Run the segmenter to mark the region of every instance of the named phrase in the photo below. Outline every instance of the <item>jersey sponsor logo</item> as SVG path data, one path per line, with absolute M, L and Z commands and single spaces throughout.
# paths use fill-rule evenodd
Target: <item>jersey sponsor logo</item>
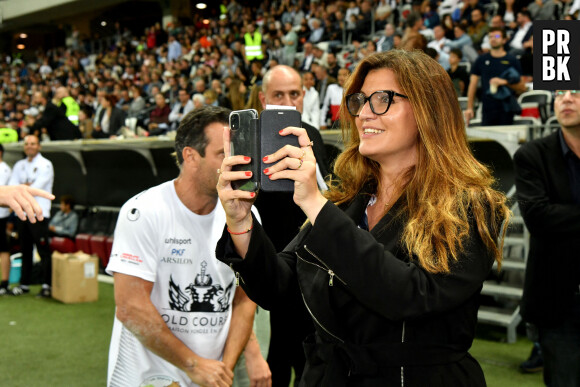
M 139 264 L 143 262 L 141 258 L 138 256 L 128 253 L 122 253 L 120 256 L 121 261 L 130 263 Z
M 167 257 L 166 257 L 164 257 L 160 259 L 160 262 L 164 263 L 177 264 L 193 264 L 193 260 L 188 258 Z
M 190 238 L 184 238 L 170 237 L 165 239 L 165 244 L 174 244 L 178 245 L 187 244 L 192 244 L 192 239 Z
M 206 273 L 207 261 L 202 261 L 200 265 L 200 271 L 196 276 L 193 283 L 187 284 L 182 291 L 180 284 L 175 283 L 172 277 L 170 277 L 169 296 L 169 305 L 172 310 L 184 312 L 224 312 L 228 310 L 230 306 L 230 301 L 234 285 L 233 281 L 225 288 L 220 284 L 214 283 L 211 274 Z
M 169 257 L 165 256 L 160 259 L 160 262 L 164 263 L 177 264 L 193 264 L 193 260 L 190 258 L 184 258 L 183 256 L 185 253 L 186 249 L 179 249 L 173 248 L 172 247 L 171 252 Z
M 137 208 L 133 208 L 127 213 L 127 217 L 129 221 L 135 221 L 139 219 L 140 215 L 140 213 L 138 209 Z

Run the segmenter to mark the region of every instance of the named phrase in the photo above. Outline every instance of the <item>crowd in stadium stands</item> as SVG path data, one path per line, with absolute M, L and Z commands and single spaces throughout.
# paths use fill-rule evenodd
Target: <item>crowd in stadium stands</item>
M 221 16 L 208 20 L 194 14 L 191 25 L 169 24 L 165 30 L 159 23 L 136 33 L 116 25 L 116 31 L 109 44 L 89 44 L 79 39 L 78 31 L 74 28 L 67 47 L 35 52 L 36 61 L 23 61 L 16 55 L 3 54 L 1 62 L 0 127 L 14 137 L 14 129 L 21 140 L 29 132 L 40 133 L 45 139 L 110 138 L 164 134 L 175 129 L 181 117 L 193 108 L 205 105 L 219 105 L 238 110 L 248 106 L 253 88 L 260 87 L 262 75 L 275 64 L 286 64 L 314 77 L 313 89 L 318 95 L 318 107 L 323 111 L 313 113 L 318 121 L 311 123 L 320 128 L 331 128 L 336 115 L 333 109 L 328 107 L 327 89 L 338 82 L 340 68 L 352 70 L 359 60 L 369 54 L 395 48 L 426 49 L 450 72 L 460 96 L 467 95 L 470 68 L 479 56 L 490 50 L 487 32 L 490 27 L 503 27 L 507 33 L 505 50 L 519 59 L 525 83 L 532 82 L 532 24 L 534 19 L 571 19 L 578 15 L 580 1 L 474 0 L 446 0 L 442 2 L 389 0 L 327 1 L 265 1 L 254 7 L 244 7 L 232 0 L 221 5 Z M 81 131 L 73 130 L 63 116 Z M 185 101 L 185 92 L 192 102 Z
M 174 135 L 180 121 L 188 112 L 206 105 L 221 106 L 237 110 L 247 108 L 263 109 L 258 97 L 264 74 L 278 63 L 294 67 L 302 76 L 305 91 L 303 121 L 320 130 L 338 127 L 338 112 L 345 83 L 359 61 L 374 53 L 397 49 L 420 49 L 436 59 L 449 72 L 458 97 L 469 97 L 464 114 L 468 121 L 476 115 L 475 95 L 482 104 L 481 124 L 509 124 L 514 114 L 502 114 L 505 103 L 493 99 L 487 92 L 503 86 L 508 99 L 533 87 L 533 46 L 532 27 L 534 20 L 577 19 L 580 15 L 580 0 L 423 0 L 365 0 L 349 1 L 265 0 L 250 7 L 242 6 L 234 0 L 224 0 L 216 17 L 207 20 L 194 12 L 190 23 L 174 22 L 163 27 L 159 22 L 141 31 L 132 31 L 116 22 L 113 36 L 81 40 L 78 29 L 73 28 L 65 46 L 21 56 L 16 53 L 0 53 L 0 142 L 22 141 L 27 134 L 35 134 L 45 141 L 85 138 L 108 139 L 166 135 Z M 537 350 L 522 367 L 526 370 L 541 371 L 542 359 Z M 509 58 L 509 68 L 494 65 L 494 58 Z

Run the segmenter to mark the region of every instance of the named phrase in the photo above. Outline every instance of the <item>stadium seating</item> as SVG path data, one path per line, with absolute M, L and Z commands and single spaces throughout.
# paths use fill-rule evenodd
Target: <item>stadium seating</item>
M 74 251 L 82 251 L 88 254 L 92 254 L 99 257 L 101 269 L 103 269 L 107 266 L 112 248 L 114 231 L 118 215 L 119 208 L 103 207 L 91 207 L 77 212 L 80 218 L 79 223 L 79 232 L 76 237 L 75 247 Z
M 84 252 L 88 254 L 92 254 L 91 246 L 90 245 L 90 241 L 91 235 L 89 234 L 77 234 L 76 239 L 76 244 L 77 250 L 83 251 Z
M 106 241 L 107 237 L 102 235 L 92 235 L 89 239 L 89 243 L 90 249 L 92 253 L 98 256 L 100 260 L 101 264 L 103 268 L 107 266 L 109 259 L 109 255 L 107 252 Z
M 546 121 L 544 129 L 543 136 L 547 136 L 554 132 L 560 128 L 560 125 L 558 121 L 556 116 L 552 116 Z
M 522 93 L 518 98 L 518 103 L 524 108 L 523 104 L 530 103 L 538 103 L 538 108 L 537 106 L 539 116 L 535 118 L 541 118 L 541 121 L 545 123 L 551 114 L 552 95 L 550 91 L 542 90 L 533 90 Z
M 69 238 L 56 236 L 51 238 L 50 247 L 51 251 L 57 251 L 61 253 L 72 253 L 78 251 L 75 243 L 76 242 Z

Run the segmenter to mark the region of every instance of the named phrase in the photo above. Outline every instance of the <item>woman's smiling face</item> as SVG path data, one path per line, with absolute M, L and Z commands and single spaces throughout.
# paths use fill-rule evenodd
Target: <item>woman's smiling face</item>
M 417 150 L 418 132 L 417 125 L 410 102 L 404 97 L 395 96 L 386 114 L 378 115 L 371 110 L 369 102 L 366 102 L 355 121 L 360 136 L 359 153 L 381 164 L 386 161 L 415 165 L 417 158 Z M 367 97 L 376 91 L 383 90 L 390 90 L 402 94 L 401 89 L 392 70 L 385 68 L 370 71 L 367 75 L 360 91 Z

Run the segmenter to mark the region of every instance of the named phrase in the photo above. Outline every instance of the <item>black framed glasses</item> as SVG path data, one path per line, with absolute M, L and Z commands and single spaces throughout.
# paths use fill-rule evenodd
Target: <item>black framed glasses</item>
M 401 97 L 408 99 L 408 97 L 391 90 L 380 90 L 375 92 L 374 92 L 368 97 L 362 92 L 350 94 L 346 96 L 346 102 L 347 108 L 350 114 L 355 117 L 358 117 L 363 107 L 368 100 L 372 112 L 377 115 L 384 115 L 389 109 L 395 95 Z

